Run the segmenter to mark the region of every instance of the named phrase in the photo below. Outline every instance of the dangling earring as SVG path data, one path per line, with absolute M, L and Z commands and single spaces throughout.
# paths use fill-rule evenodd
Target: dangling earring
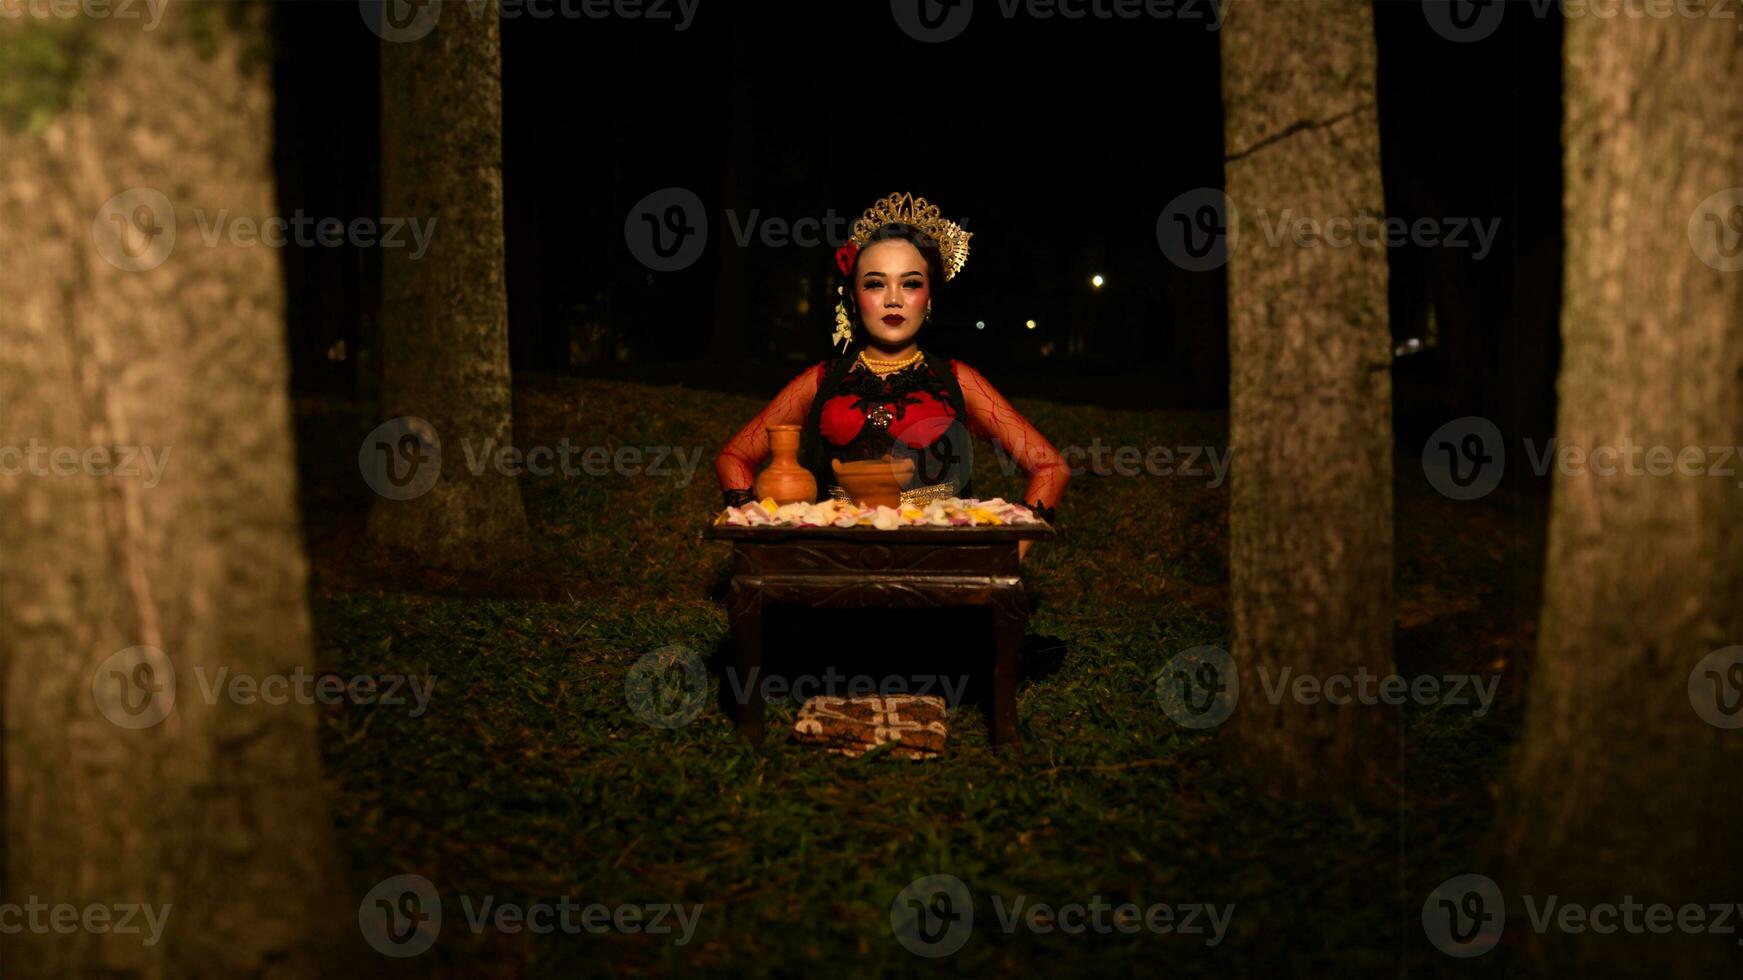
M 836 328 L 831 338 L 832 347 L 837 342 L 842 343 L 842 350 L 845 354 L 852 337 L 852 325 L 846 311 L 843 299 L 838 299 L 835 310 L 836 314 L 835 323 Z M 838 287 L 838 296 L 843 294 L 842 288 Z
M 930 321 L 932 313 L 932 308 L 930 303 L 929 303 L 922 323 Z

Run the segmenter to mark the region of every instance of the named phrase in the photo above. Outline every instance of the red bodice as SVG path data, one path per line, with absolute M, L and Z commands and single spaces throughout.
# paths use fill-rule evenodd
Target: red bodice
M 919 392 L 910 396 L 898 415 L 898 406 L 890 401 L 881 406 L 891 419 L 888 426 L 890 436 L 901 441 L 911 448 L 918 449 L 929 445 L 942 435 L 957 416 L 949 404 L 926 392 Z M 835 446 L 847 446 L 859 436 L 872 410 L 856 408 L 857 397 L 853 395 L 838 395 L 825 402 L 821 414 L 819 429 L 824 439 Z

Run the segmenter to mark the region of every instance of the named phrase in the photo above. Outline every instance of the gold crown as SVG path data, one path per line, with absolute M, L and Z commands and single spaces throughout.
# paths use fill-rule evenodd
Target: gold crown
M 850 240 L 862 248 L 878 228 L 889 223 L 904 223 L 918 228 L 939 244 L 944 267 L 944 278 L 948 281 L 956 275 L 967 261 L 969 234 L 956 223 L 944 219 L 939 207 L 908 193 L 893 193 L 873 204 L 854 224 Z

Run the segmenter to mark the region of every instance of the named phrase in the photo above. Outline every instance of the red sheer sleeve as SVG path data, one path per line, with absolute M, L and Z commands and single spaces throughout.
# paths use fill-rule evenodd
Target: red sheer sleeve
M 1059 452 L 977 371 L 963 362 L 951 360 L 951 367 L 962 389 L 970 432 L 993 441 L 1014 459 L 1029 478 L 1023 503 L 1039 503 L 1048 508 L 1055 508 L 1062 497 L 1070 472 Z
M 766 426 L 784 424 L 804 424 L 812 402 L 821 382 L 827 362 L 821 362 L 796 377 L 756 416 L 732 437 L 716 457 L 715 466 L 718 481 L 723 492 L 729 495 L 735 490 L 750 491 L 758 468 L 770 454 L 770 440 Z

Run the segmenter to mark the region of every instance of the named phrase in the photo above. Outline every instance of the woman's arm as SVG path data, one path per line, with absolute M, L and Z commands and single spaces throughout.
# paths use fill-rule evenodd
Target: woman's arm
M 951 366 L 962 389 L 970 431 L 995 442 L 1014 458 L 1029 479 L 1023 502 L 1032 507 L 1038 503 L 1047 513 L 1059 504 L 1069 477 L 1069 470 L 1059 452 L 976 370 L 962 362 L 952 360 Z
M 813 399 L 820 385 L 826 362 L 820 362 L 795 378 L 756 416 L 727 442 L 715 459 L 716 475 L 728 505 L 742 504 L 750 498 L 756 470 L 771 453 L 767 425 L 804 424 Z

